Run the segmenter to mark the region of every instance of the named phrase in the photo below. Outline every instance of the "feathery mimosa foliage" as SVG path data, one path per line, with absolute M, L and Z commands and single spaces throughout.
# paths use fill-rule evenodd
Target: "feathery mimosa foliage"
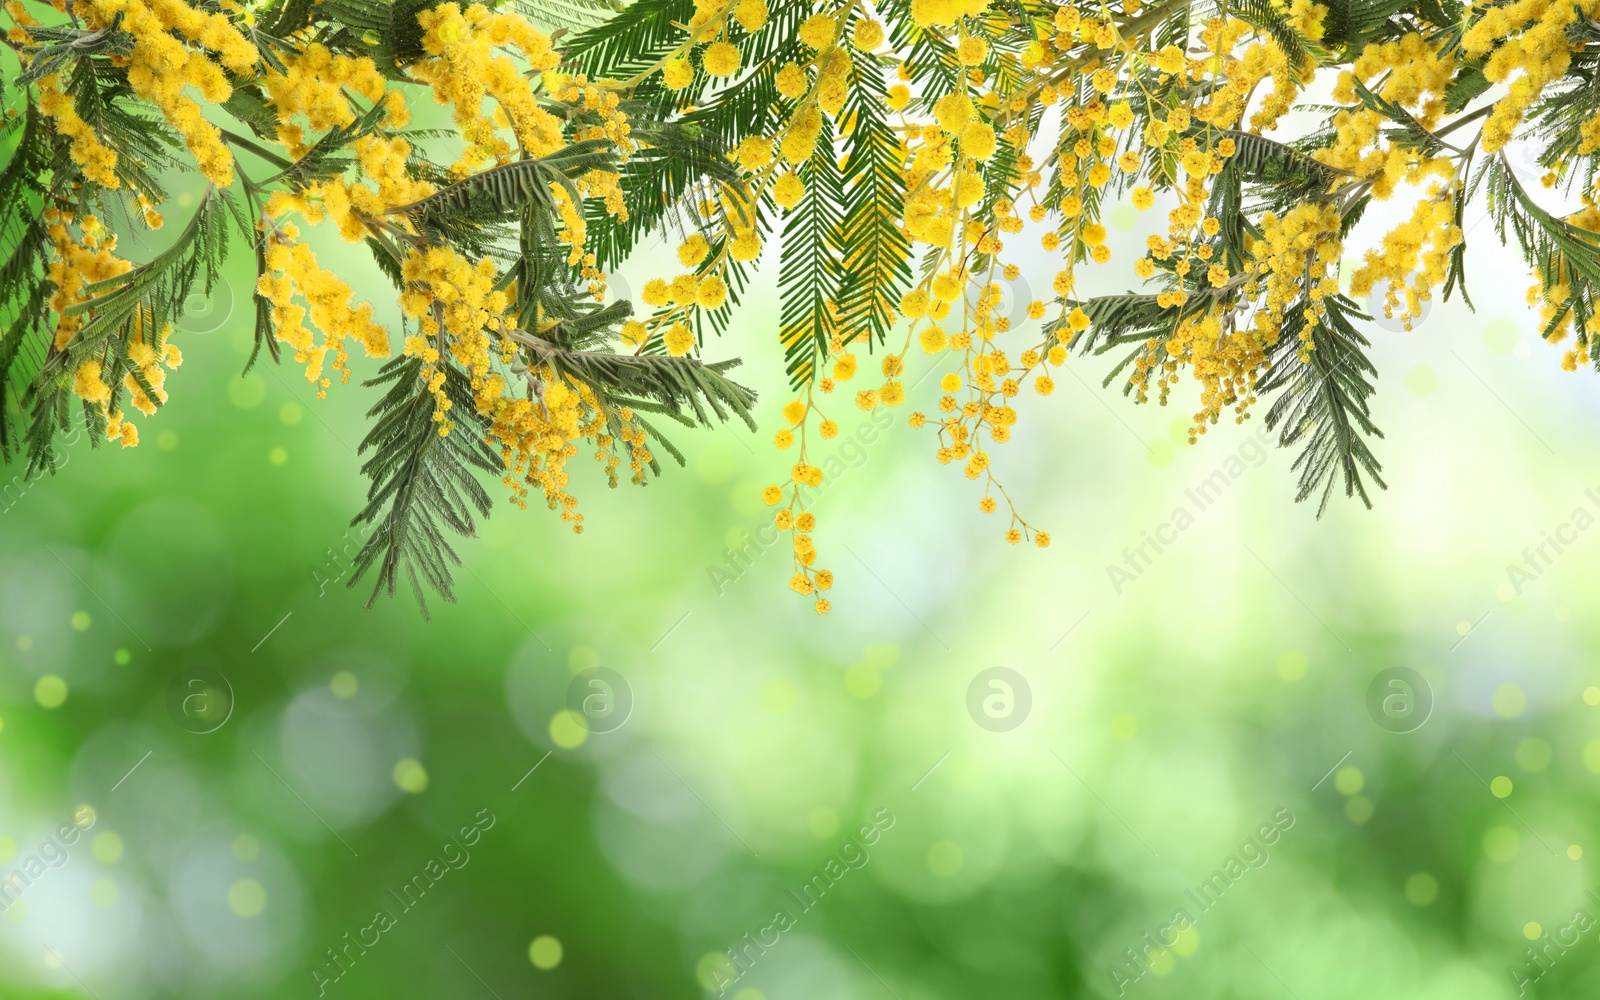
M 6 0 L 0 212 L 0 452 L 35 476 L 60 465 L 60 440 L 80 422 L 94 440 L 134 445 L 183 358 L 172 327 L 186 297 L 214 287 L 228 252 L 247 248 L 256 265 L 254 363 L 295 363 L 321 394 L 352 377 L 352 355 L 388 360 L 370 381 L 384 388 L 361 449 L 370 493 L 356 520 L 375 526 L 355 565 L 379 592 L 452 593 L 453 541 L 491 511 L 490 477 L 521 507 L 533 492 L 581 532 L 568 461 L 590 447 L 611 484 L 660 472 L 655 449 L 683 461 L 656 424 L 666 417 L 694 428 L 737 417 L 753 428 L 754 395 L 728 377 L 737 360 L 702 361 L 708 338 L 736 335 L 787 371 L 794 392 L 774 445 L 798 452 L 786 479 L 763 492 L 793 542 L 793 588 L 825 612 L 832 574 L 817 565 L 807 490 L 823 481 L 807 445 L 839 431 L 824 409 L 842 391 L 862 410 L 908 404 L 907 357 L 917 352 L 950 369 L 907 422 L 934 434 L 936 457 L 982 485 L 981 510 L 1008 509 L 1007 540 L 1049 544 L 1001 489 L 990 452 L 1010 438 L 1024 390 L 1048 397 L 1056 368 L 1109 354 L 1104 376 L 1139 403 L 1191 398 L 1192 440 L 1223 419 L 1262 419 L 1297 456 L 1298 498 L 1326 507 L 1336 488 L 1369 504 L 1380 479 L 1366 298 L 1407 326 L 1430 299 L 1466 289 L 1465 206 L 1478 197 L 1530 264 L 1546 340 L 1565 345 L 1564 366 L 1600 365 L 1600 204 L 1600 0 L 839 0 L 523 0 L 498 6 L 409 0 Z M 1141 211 L 1168 206 L 1132 268 L 1144 288 L 1106 297 L 1079 296 L 1079 269 L 1112 261 L 1103 216 L 1122 197 Z M 393 284 L 403 328 L 391 332 L 302 238 L 301 226 L 326 226 L 370 256 Z M 207 189 L 160 251 L 141 261 L 121 256 L 110 222 L 160 230 L 173 207 L 161 180 L 175 170 L 199 173 Z M 645 283 L 638 302 L 606 302 L 608 276 L 654 233 L 673 236 L 681 269 Z M 1023 306 L 1038 331 L 1025 335 L 999 307 L 1024 241 L 1043 248 L 1052 294 Z M 1339 271 L 1353 228 L 1375 200 L 1414 204 L 1340 288 Z M 770 328 L 729 321 L 761 263 L 773 268 L 781 300 Z M 1545 176 L 1531 191 L 1506 157 L 1510 143 L 1532 143 Z M 1540 205 L 1544 188 L 1576 185 L 1586 207 L 1563 217 Z M 411 108 L 427 98 L 450 108 L 450 129 L 411 129 Z M 1276 134 L 1291 110 L 1322 123 L 1297 135 Z M 1334 105 L 1304 99 L 1315 85 Z

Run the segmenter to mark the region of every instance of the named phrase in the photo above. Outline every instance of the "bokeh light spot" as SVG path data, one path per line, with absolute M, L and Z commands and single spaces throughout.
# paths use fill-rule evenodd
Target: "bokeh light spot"
M 852 665 L 845 670 L 844 681 L 846 691 L 855 698 L 864 700 L 873 697 L 881 688 L 881 676 L 877 666 L 869 662 L 860 662 Z
M 281 466 L 286 464 L 288 460 L 288 452 L 283 446 L 275 446 L 268 452 L 268 459 L 271 464 L 275 466 Z
M 47 709 L 55 709 L 64 704 L 68 696 L 68 686 L 64 679 L 57 675 L 48 674 L 39 678 L 34 685 L 34 697 L 38 704 Z
M 697 473 L 704 482 L 714 485 L 720 485 L 728 483 L 738 471 L 738 461 L 732 450 L 718 443 L 711 443 L 702 448 L 696 458 L 694 465 Z
M 537 969 L 548 970 L 555 968 L 563 958 L 563 947 L 558 939 L 549 935 L 540 935 L 531 942 L 528 953 L 531 962 Z
M 1150 972 L 1158 976 L 1168 976 L 1175 970 L 1176 958 L 1170 949 L 1162 948 L 1150 958 Z
M 1163 441 L 1156 441 L 1147 448 L 1147 459 L 1152 466 L 1158 468 L 1164 468 L 1171 465 L 1176 457 L 1176 452 L 1172 446 Z
M 1334 783 L 1338 791 L 1347 796 L 1352 796 L 1360 792 L 1365 786 L 1364 774 L 1358 768 L 1351 766 L 1347 766 L 1339 770 L 1335 776 Z
M 119 887 L 115 880 L 108 878 L 101 878 L 93 881 L 89 888 L 89 897 L 92 904 L 101 909 L 109 908 L 114 905 L 119 897 Z
M 1497 688 L 1492 697 L 1492 703 L 1495 713 L 1502 718 L 1509 719 L 1516 718 L 1523 714 L 1526 707 L 1526 695 L 1522 688 L 1515 684 L 1505 684 Z
M 1517 831 L 1502 825 L 1489 828 L 1484 835 L 1484 851 L 1487 858 L 1498 863 L 1506 863 L 1515 858 L 1520 848 L 1520 838 Z
M 124 853 L 124 844 L 122 838 L 116 833 L 109 831 L 105 831 L 96 835 L 91 842 L 91 853 L 95 860 L 103 864 L 113 864 L 120 860 Z
M 1584 746 L 1582 752 L 1583 763 L 1590 772 L 1600 774 L 1600 738 L 1588 740 Z
M 229 888 L 227 894 L 227 901 L 230 911 L 240 918 L 249 919 L 258 916 L 265 909 L 267 898 L 265 888 L 258 880 L 248 878 L 235 881 Z
M 1130 740 L 1136 735 L 1138 728 L 1137 719 L 1132 715 L 1125 712 L 1116 714 L 1112 719 L 1110 725 L 1111 734 L 1117 739 L 1124 741 Z
M 808 818 L 808 829 L 813 836 L 820 839 L 831 837 L 836 833 L 839 827 L 839 817 L 836 811 L 831 808 L 823 806 L 812 810 Z
M 239 409 L 246 410 L 254 409 L 264 401 L 267 393 L 266 383 L 258 374 L 251 372 L 239 378 L 229 380 L 227 391 L 230 402 Z
M 1580 860 L 1583 856 L 1583 848 L 1577 844 L 1571 844 L 1567 849 L 1566 853 L 1569 859 L 1575 861 Z
M 585 720 L 580 714 L 568 709 L 563 709 L 555 714 L 550 721 L 548 729 L 550 739 L 559 748 L 569 750 L 578 748 L 587 740 L 589 733 Z
M 798 691 L 790 681 L 781 677 L 773 677 L 763 684 L 760 691 L 760 704 L 765 711 L 774 715 L 784 715 L 793 709 L 798 699 Z
M 1426 365 L 1417 365 L 1409 370 L 1405 378 L 1406 387 L 1411 394 L 1419 398 L 1425 398 L 1431 395 L 1436 391 L 1438 383 L 1438 373 L 1433 367 Z
M 1200 939 L 1197 929 L 1192 925 L 1180 931 L 1172 945 L 1172 950 L 1181 957 L 1189 957 L 1196 953 L 1200 945 Z
M 122 666 L 128 665 L 131 661 L 131 651 L 124 648 L 118 648 L 113 655 L 113 660 L 117 665 Z
M 1483 334 L 1485 346 L 1491 351 L 1498 354 L 1510 354 L 1516 346 L 1519 338 L 1518 324 L 1507 318 L 1500 317 L 1487 322 Z
M 17 855 L 17 842 L 14 837 L 7 835 L 0 835 L 0 864 L 8 863 Z
M 428 788 L 428 775 L 422 764 L 414 758 L 403 758 L 394 765 L 392 774 L 395 785 L 405 792 L 412 794 L 420 794 Z
M 1515 752 L 1515 758 L 1520 767 L 1530 773 L 1539 773 L 1545 770 L 1551 762 L 1553 755 L 1551 745 L 1545 740 L 1535 737 L 1529 737 L 1520 742 Z
M 342 699 L 348 699 L 355 696 L 359 689 L 359 681 L 354 673 L 347 671 L 339 671 L 334 674 L 330 680 L 330 691 L 336 697 Z
M 1498 776 L 1491 780 L 1490 785 L 1490 791 L 1498 798 L 1506 798 L 1510 796 L 1513 790 L 1513 783 L 1509 777 L 1503 775 Z
M 249 834 L 240 833 L 233 838 L 230 847 L 232 855 L 236 860 L 246 863 L 256 860 L 260 853 L 260 843 L 257 838 Z
M 1375 807 L 1373 801 L 1366 797 L 1357 795 L 1351 798 L 1345 803 L 1344 812 L 1349 821 L 1358 825 L 1364 824 L 1370 820 L 1374 812 Z
M 1543 931 L 1541 926 L 1538 922 L 1530 921 L 1524 924 L 1522 931 L 1524 938 L 1531 941 L 1536 940 L 1543 935 Z
M 960 871 L 964 864 L 964 855 L 958 844 L 948 840 L 939 840 L 930 845 L 927 852 L 927 863 L 930 870 L 939 877 L 951 877 Z
M 74 631 L 82 632 L 86 631 L 90 628 L 92 621 L 90 614 L 84 610 L 77 610 L 71 615 L 70 624 Z
M 170 452 L 177 448 L 179 441 L 179 437 L 176 432 L 170 429 L 164 429 L 156 435 L 156 443 L 159 450 Z
M 1404 887 L 1404 893 L 1408 901 L 1417 906 L 1421 907 L 1430 905 L 1438 898 L 1439 888 L 1437 880 L 1432 874 L 1425 872 L 1417 872 L 1409 876 Z
M 291 401 L 284 403 L 279 410 L 279 420 L 287 426 L 297 426 L 303 418 L 304 410 L 297 402 Z
M 1600 705 L 1600 687 L 1594 686 L 1590 686 L 1585 689 L 1583 696 L 1586 703 L 1591 706 Z
M 1293 682 L 1302 679 L 1308 671 L 1309 661 L 1305 653 L 1297 649 L 1290 649 L 1282 652 L 1277 659 L 1276 668 L 1280 677 L 1287 681 Z

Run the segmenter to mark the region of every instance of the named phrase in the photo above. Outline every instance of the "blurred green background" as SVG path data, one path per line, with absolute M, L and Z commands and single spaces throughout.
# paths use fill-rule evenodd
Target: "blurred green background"
M 321 402 L 291 365 L 238 377 L 248 352 L 248 274 L 194 306 L 175 338 L 187 358 L 136 449 L 74 447 L 60 475 L 6 490 L 0 520 L 0 880 L 89 805 L 95 823 L 0 916 L 0 992 L 9 997 L 695 997 L 718 994 L 739 947 L 738 1000 L 1118 996 L 1233 998 L 1574 996 L 1600 985 L 1593 860 L 1600 857 L 1600 663 L 1595 662 L 1600 493 L 1594 373 L 1564 376 L 1523 301 L 1526 269 L 1483 226 L 1473 232 L 1472 311 L 1439 304 L 1414 332 L 1374 329 L 1387 490 L 1371 512 L 1337 498 L 1322 521 L 1293 501 L 1292 455 L 1254 451 L 1255 422 L 1185 444 L 1183 406 L 1135 408 L 1099 385 L 1104 365 L 1075 358 L 1052 398 L 1025 397 L 1016 441 L 996 450 L 996 467 L 1028 519 L 1054 535 L 1049 550 L 1007 546 L 972 484 L 934 461 L 932 439 L 857 413 L 836 442 L 840 470 L 818 504 L 820 563 L 837 572 L 830 617 L 789 593 L 782 548 L 763 552 L 761 489 L 793 461 L 768 443 L 784 396 L 768 289 L 706 356 L 746 356 L 740 376 L 762 390 L 763 435 L 732 427 L 677 436 L 690 462 L 646 487 L 611 490 L 583 455 L 572 464 L 588 530 L 577 537 L 546 510 L 497 512 L 462 546 L 457 605 L 432 600 L 429 624 L 405 594 L 363 610 L 367 589 L 346 590 L 368 389 L 336 385 Z M 566 707 L 572 678 L 600 666 L 624 677 L 632 712 L 615 731 L 584 733 Z M 1420 672 L 1433 702 L 1420 729 L 1391 733 L 1366 708 L 1373 678 L 1394 667 Z M 224 676 L 234 696 L 219 728 L 196 734 L 168 704 L 202 668 Z M 1120 207 L 1110 217 L 1118 263 L 1084 273 L 1090 291 L 1122 290 L 1148 224 Z M 997 666 L 1016 671 L 1009 724 L 980 726 L 967 708 L 976 676 Z M 356 253 L 316 233 L 317 249 L 393 319 L 392 299 Z M 1529 580 L 1507 575 L 1549 537 L 1572 540 Z M 795 896 L 819 872 L 829 891 L 808 911 Z M 1226 890 L 1204 910 L 1193 896 L 1217 871 Z M 670 247 L 655 247 L 634 281 L 664 272 Z M 1109 571 L 1145 542 L 1134 580 Z M 160 245 L 160 233 L 123 244 L 136 259 Z M 1147 950 L 1183 909 L 1193 925 Z M 1044 286 L 1052 267 L 1037 257 L 1024 272 Z M 911 400 L 931 406 L 934 377 Z

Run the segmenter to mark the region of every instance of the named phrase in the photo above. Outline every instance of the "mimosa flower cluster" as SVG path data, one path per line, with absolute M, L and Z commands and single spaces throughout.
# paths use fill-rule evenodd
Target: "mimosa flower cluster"
M 15 206 L 38 206 L 28 263 L 0 293 L 38 333 L 45 359 L 30 388 L 47 414 L 75 395 L 97 432 L 131 446 L 139 437 L 123 411 L 152 415 L 166 399 L 176 294 L 216 280 L 230 225 L 256 257 L 257 352 L 291 357 L 320 396 L 374 358 L 408 372 L 405 390 L 448 453 L 495 474 L 518 507 L 535 491 L 577 532 L 584 526 L 567 461 L 589 447 L 610 483 L 644 480 L 670 446 L 656 427 L 663 415 L 701 425 L 748 411 L 753 397 L 725 377 L 707 338 L 737 333 L 755 356 L 781 355 L 793 392 L 772 407 L 775 478 L 762 494 L 792 545 L 791 588 L 826 613 L 835 578 L 819 559 L 815 491 L 826 479 L 816 452 L 857 411 L 900 410 L 936 462 L 958 468 L 980 511 L 1003 515 L 1006 541 L 1051 544 L 1004 485 L 1005 450 L 1063 384 L 1102 379 L 1059 369 L 1103 362 L 1132 401 L 1185 407 L 1192 443 L 1221 423 L 1263 419 L 1299 456 L 1299 499 L 1367 494 L 1382 465 L 1371 450 L 1368 304 L 1408 330 L 1432 300 L 1468 289 L 1464 211 L 1477 198 L 1527 258 L 1543 328 L 1569 370 L 1600 360 L 1600 115 L 1590 98 L 1600 0 L 1496 0 L 1375 6 L 1354 0 L 1071 0 L 1005 5 L 986 0 L 696 0 L 686 21 L 670 0 L 642 0 L 585 32 L 553 31 L 560 15 L 448 1 L 394 23 L 389 7 L 268 0 L 6 0 L 15 156 L 62 167 L 0 176 Z M 122 259 L 104 218 L 159 228 L 178 211 L 159 176 L 164 167 L 188 168 L 206 184 L 200 209 L 158 257 Z M 395 287 L 391 297 L 344 269 L 341 245 L 371 256 Z M 635 302 L 612 304 L 612 274 L 623 265 L 647 268 Z M 1376 202 L 1403 220 L 1371 241 L 1352 234 Z M 779 308 L 738 311 L 740 300 L 766 284 L 776 274 Z M 1528 187 L 1508 156 L 1530 142 L 1543 182 Z M 1544 198 L 1554 188 L 1575 188 L 1585 207 L 1562 216 Z M 632 249 L 667 233 L 675 252 L 630 264 Z M 444 562 L 425 557 L 420 577 L 446 591 Z M 396 449 L 397 415 L 372 440 Z M 376 477 L 417 467 L 379 459 Z

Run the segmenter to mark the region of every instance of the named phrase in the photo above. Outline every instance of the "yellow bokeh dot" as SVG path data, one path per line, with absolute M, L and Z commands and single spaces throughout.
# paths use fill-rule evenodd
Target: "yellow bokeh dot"
M 707 952 L 696 963 L 696 979 L 705 990 L 720 993 L 727 983 L 740 977 L 742 972 L 727 955 L 721 952 Z
M 1583 763 L 1590 772 L 1600 774 L 1600 738 L 1596 738 L 1585 743 L 1582 752 Z
M 964 855 L 958 844 L 948 840 L 939 840 L 931 844 L 927 852 L 926 858 L 929 869 L 936 875 L 942 877 L 951 877 L 960 871 L 964 864 Z
M 1187 446 L 1189 439 L 1189 433 L 1194 421 L 1186 417 L 1175 417 L 1168 423 L 1167 435 L 1172 444 L 1176 446 Z
M 849 694 L 856 698 L 864 700 L 873 696 L 881 689 L 881 675 L 878 667 L 869 661 L 854 664 L 846 669 L 844 677 L 845 688 Z
M 1293 682 L 1301 679 L 1306 675 L 1309 665 L 1308 657 L 1301 650 L 1291 649 L 1281 653 L 1277 659 L 1276 668 L 1279 675 L 1285 680 Z
M 283 404 L 279 410 L 279 419 L 287 426 L 294 426 L 299 424 L 303 418 L 304 410 L 297 402 L 290 401 Z
M 1368 822 L 1372 817 L 1374 810 L 1374 803 L 1367 797 L 1358 795 L 1346 800 L 1344 811 L 1348 820 L 1358 825 Z
M 1525 710 L 1527 701 L 1525 693 L 1521 687 L 1515 684 L 1505 684 L 1496 689 L 1492 698 L 1493 709 L 1501 718 L 1510 719 L 1520 716 Z
M 1419 907 L 1431 905 L 1438 898 L 1439 886 L 1437 880 L 1432 874 L 1425 872 L 1417 872 L 1409 876 L 1404 887 L 1404 893 L 1409 902 Z
M 93 806 L 88 804 L 80 804 L 74 811 L 74 823 L 81 829 L 90 829 L 97 820 L 97 812 Z
M 585 719 L 580 714 L 568 709 L 563 709 L 555 714 L 550 721 L 548 729 L 550 739 L 559 748 L 569 750 L 578 748 L 587 740 L 589 732 Z
M 833 836 L 839 828 L 839 817 L 836 811 L 826 806 L 813 809 L 808 817 L 807 826 L 811 834 L 819 839 Z
M 1484 344 L 1490 351 L 1500 354 L 1509 354 L 1514 350 L 1519 339 L 1519 332 L 1517 324 L 1509 318 L 1500 317 L 1487 322 L 1483 332 Z
M 1483 839 L 1485 856 L 1498 863 L 1506 863 L 1515 858 L 1520 849 L 1520 837 L 1515 830 L 1502 825 L 1493 827 L 1486 831 Z
M 268 454 L 268 459 L 271 464 L 275 466 L 281 466 L 287 463 L 289 455 L 286 449 L 281 446 L 271 448 Z
M 119 648 L 114 652 L 113 657 L 114 662 L 120 666 L 125 666 L 131 662 L 131 651 L 125 648 Z
M 428 775 L 423 765 L 415 758 L 403 758 L 394 765 L 392 774 L 395 785 L 405 792 L 412 794 L 420 794 L 428 788 Z
M 26 634 L 22 634 L 17 637 L 15 641 L 16 648 L 22 652 L 26 652 L 32 649 L 33 645 L 33 640 L 31 636 Z
M 1585 703 L 1591 706 L 1600 705 L 1600 687 L 1594 686 L 1589 686 L 1584 691 L 1583 696 Z
M 1436 390 L 1438 383 L 1438 374 L 1435 369 L 1427 365 L 1416 365 L 1408 371 L 1405 380 L 1406 387 L 1415 397 L 1424 398 L 1430 395 Z
M 0 835 L 0 864 L 8 863 L 17 855 L 17 842 L 14 837 L 7 835 Z
M 247 919 L 257 916 L 265 909 L 267 898 L 265 888 L 259 881 L 251 878 L 236 880 L 229 888 L 227 894 L 227 903 L 229 908 L 236 916 Z
M 1171 949 L 1162 948 L 1149 958 L 1149 966 L 1150 972 L 1157 976 L 1168 976 L 1174 971 L 1176 964 L 1176 959 Z
M 116 833 L 109 831 L 105 831 L 95 835 L 91 842 L 91 853 L 95 860 L 103 864 L 112 864 L 121 859 L 124 853 L 124 844 L 122 838 Z
M 1529 737 L 1520 742 L 1515 752 L 1515 758 L 1520 766 L 1529 773 L 1539 773 L 1545 770 L 1551 762 L 1553 756 L 1550 744 L 1544 740 L 1536 737 Z
M 3 717 L 0 717 L 0 733 L 4 732 L 5 725 Z
M 1353 796 L 1360 792 L 1365 786 L 1364 774 L 1357 768 L 1353 766 L 1347 766 L 1339 770 L 1335 776 L 1334 781 L 1335 786 L 1339 792 L 1347 796 Z
M 64 679 L 57 675 L 48 674 L 39 678 L 34 685 L 34 697 L 38 704 L 47 709 L 55 709 L 64 704 L 68 696 L 68 686 Z
M 240 378 L 228 380 L 227 394 L 231 402 L 238 408 L 248 410 L 261 405 L 267 394 L 267 385 L 257 373 L 251 372 Z
M 1458 635 L 1465 637 L 1472 631 L 1473 627 L 1470 621 L 1464 619 L 1457 622 L 1456 629 Z
M 1575 861 L 1580 860 L 1583 856 L 1583 848 L 1577 844 L 1571 844 L 1567 849 L 1566 853 L 1569 859 Z
M 760 689 L 760 705 L 766 712 L 776 715 L 782 715 L 792 710 L 798 701 L 798 692 L 794 684 L 782 677 L 774 677 L 765 682 Z
M 1192 925 L 1181 930 L 1172 944 L 1172 950 L 1181 957 L 1189 957 L 1196 953 L 1200 944 L 1200 939 L 1197 929 Z
M 73 612 L 70 618 L 70 624 L 73 630 L 81 632 L 88 630 L 91 625 L 92 621 L 91 617 L 87 611 L 81 610 Z
M 1492 779 L 1490 783 L 1490 789 L 1493 795 L 1503 799 L 1508 797 L 1512 794 L 1513 788 L 1513 783 L 1509 777 L 1502 775 Z
M 260 841 L 250 834 L 240 833 L 233 838 L 231 844 L 231 853 L 236 860 L 247 863 L 255 860 L 260 855 Z
M 165 429 L 157 434 L 156 441 L 158 449 L 169 452 L 175 450 L 179 442 L 179 437 L 175 432 L 170 429 Z
M 600 666 L 600 652 L 594 647 L 583 643 L 572 647 L 568 652 L 567 663 L 569 671 L 575 675 Z
M 89 888 L 89 896 L 92 904 L 99 908 L 104 909 L 113 906 L 119 897 L 119 887 L 115 880 L 108 878 L 101 878 L 93 881 Z
M 1171 465 L 1176 457 L 1176 452 L 1172 446 L 1163 441 L 1156 441 L 1147 448 L 1147 459 L 1152 466 L 1158 468 L 1164 468 Z
M 44 953 L 42 960 L 45 967 L 53 970 L 61 968 L 63 964 L 58 954 L 52 950 L 47 948 Z
M 1501 583 L 1496 590 L 1496 597 L 1503 603 L 1509 603 L 1514 600 L 1517 596 L 1515 589 L 1509 583 Z
M 1524 924 L 1522 931 L 1524 938 L 1531 941 L 1536 940 L 1543 935 L 1543 931 L 1541 926 L 1538 922 L 1530 921 Z
M 354 673 L 347 671 L 338 671 L 330 678 L 330 691 L 336 697 L 342 699 L 348 699 L 354 696 L 359 690 L 359 680 Z
M 1110 730 L 1115 739 L 1125 741 L 1130 740 L 1136 735 L 1138 727 L 1136 717 L 1126 712 L 1117 714 L 1111 719 Z
M 537 969 L 546 970 L 555 968 L 563 958 L 563 947 L 558 939 L 549 935 L 540 935 L 531 942 L 528 953 L 531 962 Z
M 737 457 L 731 449 L 715 442 L 702 448 L 693 464 L 699 477 L 706 483 L 714 485 L 722 485 L 731 481 L 740 469 Z

